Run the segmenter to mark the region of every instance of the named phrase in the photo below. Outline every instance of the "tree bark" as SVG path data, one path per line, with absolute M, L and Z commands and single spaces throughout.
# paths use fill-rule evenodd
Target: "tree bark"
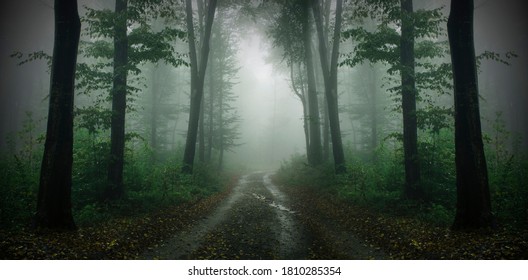
M 403 126 L 404 166 L 405 164 L 405 186 L 404 193 L 407 199 L 419 199 L 423 198 L 423 194 L 420 183 L 420 173 L 417 140 L 417 127 L 416 104 L 415 68 L 414 39 L 414 24 L 412 18 L 413 8 L 413 4 L 412 0 L 401 0 L 401 15 L 402 31 L 400 40 L 401 78 L 402 102 Z
M 336 0 L 335 24 L 334 29 L 332 51 L 330 55 L 330 63 L 328 60 L 328 52 L 325 39 L 324 34 L 320 3 L 316 0 L 313 0 L 312 6 L 318 34 L 320 58 L 325 86 L 325 94 L 327 101 L 331 137 L 332 141 L 332 148 L 334 159 L 335 170 L 336 174 L 346 173 L 345 160 L 341 136 L 340 124 L 338 106 L 337 75 L 337 62 L 338 56 L 342 17 L 342 0 Z
M 199 162 L 204 163 L 205 161 L 205 129 L 204 125 L 205 107 L 205 98 L 202 98 L 200 111 L 198 135 L 198 156 Z
M 371 154 L 372 162 L 377 162 L 376 151 L 378 142 L 377 135 L 378 128 L 377 111 L 377 99 L 376 76 L 376 70 L 374 66 L 369 67 L 370 77 L 371 78 L 370 83 L 370 92 L 371 96 L 370 101 L 370 106 L 371 128 Z
M 293 61 L 290 64 L 290 73 L 292 88 L 295 94 L 300 100 L 302 105 L 303 111 L 303 127 L 305 138 L 306 154 L 310 163 L 310 140 L 308 114 L 308 110 L 307 106 L 305 88 L 304 81 L 302 77 L 301 67 L 299 66 L 298 68 L 300 80 L 299 85 L 296 84 L 295 79 Z
M 76 0 L 55 0 L 54 4 L 55 18 L 55 26 L 54 45 L 51 75 L 50 98 L 44 154 L 42 159 L 39 188 L 37 202 L 37 210 L 33 222 L 34 228 L 72 229 L 76 228 L 72 215 L 71 195 L 73 151 L 73 111 L 75 71 L 81 23 L 79 18 Z
M 123 197 L 124 193 L 123 178 L 124 157 L 125 135 L 126 96 L 127 92 L 127 77 L 128 49 L 127 26 L 127 12 L 128 0 L 116 0 L 115 11 L 116 17 L 114 30 L 114 67 L 112 95 L 111 135 L 111 147 L 108 172 L 108 184 L 105 195 L 106 199 L 114 200 Z
M 215 90 L 214 69 L 214 52 L 211 52 L 209 59 L 209 65 L 210 63 L 209 70 L 209 100 L 210 100 L 209 104 L 208 127 L 208 137 L 207 142 L 208 142 L 206 154 L 206 161 L 210 163 L 212 156 L 213 141 L 214 125 L 214 94 Z
M 223 170 L 224 148 L 224 122 L 223 117 L 224 109 L 223 105 L 224 105 L 223 97 L 224 99 L 223 84 L 223 79 L 220 79 L 219 82 L 220 83 L 219 88 L 218 95 L 219 93 L 219 109 L 218 107 L 219 128 L 218 137 L 219 145 L 218 150 L 219 148 L 218 170 Z
M 308 117 L 310 140 L 308 159 L 310 165 L 315 166 L 320 165 L 322 161 L 321 130 L 320 125 L 319 108 L 316 87 L 316 80 L 315 78 L 313 57 L 311 49 L 312 44 L 312 40 L 309 16 L 310 14 L 310 7 L 306 5 L 304 12 L 303 24 L 302 28 L 305 57 L 306 72 L 307 79 L 308 113 Z
M 474 2 L 470 0 L 452 0 L 448 23 L 448 35 L 450 44 L 454 83 L 455 119 L 455 150 L 456 166 L 457 206 L 453 229 L 470 229 L 491 227 L 495 226 L 494 218 L 491 211 L 491 204 L 486 161 L 483 146 L 479 107 L 479 99 L 477 74 L 474 45 L 473 24 Z
M 204 35 L 201 39 L 200 61 L 198 61 L 193 20 L 192 0 L 186 0 L 186 22 L 188 30 L 189 48 L 191 64 L 191 94 L 189 118 L 187 135 L 182 168 L 182 173 L 188 174 L 192 174 L 196 149 L 196 145 L 198 126 L 200 115 L 200 109 L 203 96 L 204 76 L 207 65 L 208 57 L 210 48 L 209 44 L 211 32 L 217 1 L 213 0 L 209 1 L 207 7 L 207 11 Z
M 152 72 L 151 100 L 152 104 L 151 111 L 151 131 L 150 135 L 151 137 L 150 144 L 152 151 L 152 163 L 156 163 L 157 159 L 158 147 L 157 139 L 158 131 L 158 116 L 159 118 L 158 109 L 158 101 L 160 95 L 159 90 L 158 81 L 159 83 L 158 77 L 160 73 L 158 65 L 153 67 L 155 67 Z

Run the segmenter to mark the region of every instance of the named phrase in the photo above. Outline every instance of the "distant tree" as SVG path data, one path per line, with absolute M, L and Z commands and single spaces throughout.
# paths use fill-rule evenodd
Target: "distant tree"
M 295 95 L 299 98 L 303 107 L 303 116 L 307 157 L 309 164 L 313 166 L 321 165 L 322 161 L 321 130 L 320 125 L 319 102 L 317 94 L 314 58 L 312 51 L 313 45 L 313 19 L 310 7 L 306 1 L 301 1 L 277 1 L 280 11 L 269 29 L 269 34 L 273 41 L 274 46 L 282 50 L 282 60 L 285 61 L 289 69 L 291 81 L 291 85 Z
M 204 82 L 210 48 L 209 44 L 212 26 L 215 14 L 217 1 L 211 0 L 203 3 L 205 13 L 203 17 L 204 23 L 204 29 L 203 36 L 200 40 L 200 51 L 198 54 L 196 44 L 198 39 L 195 34 L 192 0 L 186 0 L 186 22 L 188 34 L 189 50 L 189 54 L 191 66 L 191 89 L 189 118 L 182 170 L 183 173 L 192 174 L 196 149 L 197 138 L 202 100 L 204 93 Z
M 216 46 L 210 50 L 207 85 L 209 92 L 204 108 L 208 108 L 205 113 L 208 120 L 205 131 L 205 135 L 207 139 L 207 149 L 206 160 L 211 164 L 213 150 L 218 151 L 218 169 L 222 170 L 224 163 L 224 153 L 241 144 L 237 143 L 239 138 L 238 125 L 240 118 L 233 104 L 237 98 L 233 91 L 234 82 L 239 70 L 236 59 L 236 49 L 237 39 L 232 35 L 235 28 L 230 18 L 231 16 L 229 9 L 219 8 L 218 14 L 215 20 L 213 27 L 211 38 L 211 45 Z
M 49 110 L 44 154 L 42 162 L 36 214 L 34 218 L 34 226 L 38 228 L 69 229 L 74 229 L 75 225 L 72 215 L 71 197 L 73 150 L 73 110 L 75 75 L 76 64 L 81 25 L 76 0 L 55 0 L 54 4 L 55 18 L 55 28 L 53 58 L 52 62 Z
M 488 179 L 487 166 L 483 146 L 479 107 L 479 95 L 473 29 L 474 0 L 452 0 L 448 22 L 448 31 L 451 53 L 453 71 L 455 110 L 455 147 L 457 198 L 456 217 L 453 225 L 453 229 L 469 229 L 490 227 L 494 225 L 494 220 L 491 210 L 491 203 Z
M 316 25 L 316 28 L 319 41 L 319 51 L 325 87 L 325 94 L 327 101 L 328 114 L 332 144 L 332 148 L 334 159 L 335 170 L 336 174 L 345 173 L 346 171 L 345 160 L 342 142 L 338 106 L 337 72 L 339 52 L 339 48 L 341 37 L 342 13 L 342 0 L 336 0 L 334 31 L 331 40 L 331 51 L 329 51 L 328 43 L 323 26 L 323 8 L 319 0 L 312 0 L 311 2 Z

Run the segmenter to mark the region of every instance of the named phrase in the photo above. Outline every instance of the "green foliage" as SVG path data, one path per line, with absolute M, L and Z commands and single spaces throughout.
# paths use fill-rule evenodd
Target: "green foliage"
M 2 228 L 8 228 L 24 226 L 28 226 L 36 207 L 36 203 L 38 188 L 38 173 L 29 169 L 27 165 L 12 155 L 3 153 L 0 157 L 0 176 L 3 180 L 0 180 L 0 191 L 2 194 L 0 197 L 0 223 Z
M 511 60 L 518 57 L 518 56 L 515 52 L 511 51 L 509 51 L 502 55 L 502 54 L 496 52 L 485 50 L 487 51 L 483 51 L 480 55 L 476 56 L 477 66 L 479 69 L 482 62 L 482 60 L 490 60 L 501 63 L 505 65 L 509 66 Z
M 30 112 L 26 112 L 26 117 L 23 123 L 22 129 L 14 135 L 8 138 L 9 152 L 1 152 L 0 157 L 0 190 L 2 194 L 0 197 L 0 225 L 7 227 L 16 227 L 29 224 L 36 207 L 36 202 L 39 180 L 41 159 L 43 154 L 43 138 L 37 129 L 40 122 L 33 119 L 33 114 Z
M 332 183 L 335 179 L 335 174 L 333 166 L 325 165 L 319 168 L 315 168 L 307 164 L 307 158 L 303 155 L 296 154 L 291 156 L 290 160 L 282 162 L 281 166 L 274 176 L 274 179 L 281 184 L 287 186 L 301 186 L 305 187 L 326 189 L 328 187 L 332 186 Z
M 99 150 L 92 153 L 93 148 L 90 142 L 94 143 L 89 134 L 77 133 L 80 135 L 76 147 L 76 167 L 82 168 L 82 171 L 76 168 L 73 190 L 74 216 L 78 225 L 84 226 L 104 221 L 116 217 L 127 217 L 137 215 L 187 202 L 193 202 L 223 190 L 226 183 L 225 174 L 219 173 L 216 169 L 205 166 L 197 166 L 195 175 L 185 175 L 180 173 L 181 167 L 181 150 L 166 161 L 152 164 L 152 152 L 148 146 L 142 145 L 135 149 L 127 148 L 125 158 L 124 181 L 126 188 L 126 194 L 123 199 L 109 202 L 104 200 L 104 192 L 106 181 L 106 176 L 97 176 L 97 174 L 105 174 L 107 166 L 107 159 L 100 159 L 93 161 L 95 155 L 108 155 L 109 143 L 103 141 L 98 143 Z
M 449 128 L 438 130 L 438 133 L 424 133 L 420 135 L 420 141 L 418 146 L 420 156 L 421 176 L 423 188 L 425 195 L 426 202 L 433 205 L 438 205 L 443 207 L 449 211 L 454 211 L 456 195 L 455 179 L 456 181 L 455 158 L 454 152 L 455 148 L 454 143 L 453 129 Z
M 528 227 L 528 153 L 519 149 L 520 139 L 507 130 L 501 112 L 497 112 L 494 119 L 490 122 L 490 129 L 484 136 L 485 149 L 488 166 L 488 172 L 491 196 L 493 205 L 492 208 L 496 214 L 499 221 L 517 227 Z
M 391 148 L 382 145 L 376 150 L 375 160 L 363 159 L 358 151 L 349 150 L 347 173 L 339 176 L 334 175 L 331 168 L 325 166 L 314 168 L 307 165 L 305 157 L 298 155 L 283 163 L 275 176 L 276 181 L 286 186 L 308 187 L 332 199 L 342 200 L 353 205 L 365 207 L 391 215 L 408 217 L 441 227 L 449 227 L 454 220 L 456 201 L 456 179 L 454 147 L 454 132 L 452 128 L 443 128 L 436 132 L 424 132 L 420 135 L 419 150 L 422 181 L 425 197 L 423 201 L 404 200 L 401 188 L 404 178 L 402 165 L 403 157 L 401 147 Z M 501 226 L 519 228 L 528 228 L 528 153 L 520 150 L 517 144 L 510 148 L 511 136 L 504 126 L 500 113 L 490 125 L 493 129 L 485 139 L 492 203 L 492 208 Z
M 367 61 L 373 63 L 382 63 L 388 66 L 384 87 L 389 91 L 393 100 L 392 109 L 396 112 L 401 112 L 401 78 L 399 74 L 403 70 L 400 62 L 401 20 L 408 20 L 412 21 L 415 43 L 415 75 L 417 95 L 417 117 L 419 129 L 437 132 L 441 129 L 448 127 L 451 121 L 452 111 L 450 107 L 438 105 L 439 99 L 452 93 L 452 82 L 451 63 L 446 59 L 449 55 L 448 43 L 444 40 L 446 18 L 442 13 L 441 8 L 430 10 L 417 10 L 409 15 L 401 13 L 400 1 L 370 0 L 356 0 L 354 7 L 348 14 L 350 20 L 348 29 L 343 31 L 342 35 L 343 39 L 352 39 L 354 44 L 353 51 L 344 55 L 345 59 L 341 62 L 341 66 L 355 67 Z
M 23 52 L 16 51 L 10 55 L 11 58 L 15 58 L 19 60 L 18 64 L 19 66 L 25 64 L 29 62 L 32 62 L 36 60 L 42 60 L 46 61 L 48 67 L 48 71 L 50 68 L 51 70 L 52 56 L 48 54 L 43 51 L 36 51 L 31 53 L 25 54 L 21 53 Z

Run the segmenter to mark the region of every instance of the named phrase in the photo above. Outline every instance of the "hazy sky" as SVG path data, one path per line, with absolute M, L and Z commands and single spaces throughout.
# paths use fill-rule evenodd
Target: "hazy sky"
M 302 123 L 302 109 L 300 103 L 291 92 L 286 76 L 282 75 L 270 65 L 265 63 L 269 50 L 269 41 L 260 35 L 255 34 L 244 37 L 240 43 L 238 55 L 241 69 L 235 90 L 238 96 L 238 110 L 242 118 L 241 128 L 243 145 L 235 156 L 243 162 L 248 158 L 256 159 L 259 165 L 275 164 L 295 151 L 304 153 L 304 145 Z M 15 51 L 30 52 L 41 50 L 51 53 L 53 36 L 53 12 L 51 0 L 1 0 L 0 8 L 0 148 L 5 148 L 5 133 L 18 130 L 24 117 L 24 111 L 33 110 L 38 115 L 45 115 L 47 111 L 47 101 L 43 98 L 48 94 L 49 76 L 46 72 L 46 65 L 41 62 L 33 63 L 19 67 L 9 55 Z M 502 52 L 512 50 L 520 56 L 508 67 L 495 63 L 484 63 L 480 78 L 480 86 L 487 89 L 481 93 L 487 97 L 481 106 L 487 111 L 502 110 L 510 128 L 520 132 L 528 140 L 528 80 L 526 76 L 528 68 L 528 37 L 527 26 L 528 6 L 524 0 L 477 0 L 475 14 L 475 37 L 477 54 L 485 49 Z M 449 8 L 449 0 L 428 1 L 434 6 L 444 5 Z M 100 5 L 93 1 L 79 1 L 80 5 L 87 3 Z M 415 6 L 425 3 L 415 0 Z
M 243 145 L 239 148 L 235 157 L 242 162 L 255 163 L 257 168 L 266 168 L 275 167 L 283 159 L 287 159 L 293 152 L 304 152 L 304 137 L 302 125 L 302 107 L 300 101 L 294 97 L 288 84 L 287 76 L 273 69 L 272 65 L 265 62 L 265 58 L 269 55 L 269 46 L 267 40 L 263 40 L 262 35 L 254 33 L 244 37 L 240 44 L 240 50 L 237 55 L 240 64 L 239 83 L 235 88 L 235 92 L 239 97 L 239 111 L 242 118 L 241 128 Z

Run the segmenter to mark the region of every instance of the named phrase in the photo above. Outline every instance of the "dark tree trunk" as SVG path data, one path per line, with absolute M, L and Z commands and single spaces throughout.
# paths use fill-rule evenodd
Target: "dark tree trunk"
M 191 67 L 191 94 L 189 118 L 187 135 L 183 161 L 182 172 L 188 174 L 192 174 L 196 149 L 196 144 L 198 129 L 200 114 L 200 109 L 203 96 L 204 76 L 207 65 L 208 57 L 210 48 L 209 44 L 213 20 L 216 8 L 217 0 L 211 0 L 207 6 L 207 11 L 204 35 L 201 39 L 200 61 L 198 62 L 193 21 L 192 0 L 186 0 L 186 22 L 188 30 L 188 36 Z
M 219 86 L 220 90 L 218 91 L 219 95 L 219 106 L 218 110 L 219 126 L 218 138 L 219 144 L 218 149 L 219 149 L 218 170 L 222 170 L 223 169 L 224 147 L 224 133 L 223 106 L 223 88 L 222 90 L 223 81 L 221 78 L 219 81 L 221 85 Z
M 214 125 L 214 93 L 215 89 L 214 74 L 214 52 L 211 52 L 209 64 L 210 64 L 209 71 L 209 102 L 208 106 L 209 110 L 208 121 L 208 134 L 206 156 L 206 161 L 210 163 L 212 156 L 213 141 Z
M 377 117 L 377 99 L 376 76 L 376 71 L 373 65 L 370 69 L 370 92 L 371 96 L 370 101 L 370 106 L 371 128 L 371 157 L 373 162 L 376 162 L 377 158 L 376 157 L 376 152 L 378 140 L 377 137 L 378 124 Z
M 304 12 L 303 27 L 303 36 L 305 56 L 305 62 L 307 74 L 308 119 L 309 127 L 310 141 L 308 159 L 310 165 L 315 166 L 320 165 L 322 161 L 321 131 L 320 126 L 319 108 L 317 95 L 315 74 L 313 58 L 311 49 L 312 43 L 312 37 L 311 35 L 312 31 L 310 27 L 310 10 L 308 5 L 307 5 Z
M 151 137 L 150 144 L 152 151 L 152 163 L 155 163 L 157 159 L 158 145 L 157 146 L 158 122 L 158 100 L 160 95 L 159 90 L 158 81 L 159 71 L 160 73 L 158 66 L 152 71 L 152 88 L 151 95 L 152 93 L 151 100 L 152 104 L 151 111 L 151 131 L 150 135 Z
M 75 70 L 80 32 L 81 27 L 76 0 L 55 0 L 54 6 L 55 16 L 55 29 L 53 57 L 51 75 L 50 98 L 44 155 L 42 161 L 36 214 L 32 225 L 37 228 L 70 229 L 75 229 L 75 224 L 72 215 L 71 195 L 73 151 L 73 111 Z
M 328 112 L 328 104 L 327 99 L 325 95 L 323 95 L 323 116 L 324 120 L 322 129 L 323 137 L 323 160 L 324 162 L 328 162 L 330 158 L 330 130 Z
M 405 186 L 404 193 L 407 199 L 419 199 L 423 197 L 420 181 L 420 173 L 417 142 L 417 127 L 416 104 L 415 69 L 414 40 L 414 25 L 412 20 L 413 6 L 412 0 L 401 0 L 401 12 L 402 32 L 400 46 L 402 98 L 403 128 L 404 161 L 405 169 Z
M 457 200 L 457 208 L 455 220 L 453 225 L 453 229 L 468 229 L 494 227 L 494 220 L 491 210 L 491 204 L 486 161 L 484 154 L 480 120 L 478 84 L 474 45 L 473 24 L 474 2 L 470 0 L 452 0 L 448 24 L 448 31 L 451 53 L 455 91 L 454 95 L 455 105 L 455 141 Z
M 205 129 L 204 125 L 205 107 L 205 100 L 206 99 L 202 98 L 200 109 L 199 126 L 199 132 L 198 137 L 199 135 L 198 144 L 198 158 L 201 163 L 205 163 Z
M 303 112 L 303 127 L 305 138 L 306 154 L 308 159 L 310 159 L 310 140 L 308 114 L 308 110 L 306 102 L 305 84 L 302 78 L 303 77 L 300 65 L 298 68 L 300 80 L 298 85 L 296 84 L 295 79 L 293 61 L 290 64 L 290 73 L 292 88 L 295 94 L 300 100 L 302 104 Z
M 126 96 L 127 92 L 127 75 L 128 49 L 127 26 L 127 10 L 128 0 L 116 0 L 115 13 L 116 15 L 114 41 L 114 67 L 112 95 L 111 135 L 111 147 L 108 172 L 108 185 L 104 198 L 112 200 L 121 198 L 124 194 L 123 177 L 124 157 L 125 135 Z
M 345 160 L 341 136 L 340 124 L 338 106 L 337 75 L 337 62 L 339 51 L 339 45 L 341 28 L 342 14 L 342 0 L 337 0 L 336 3 L 335 21 L 332 50 L 329 63 L 328 58 L 328 52 L 325 39 L 324 34 L 320 3 L 316 0 L 313 0 L 312 4 L 314 16 L 316 24 L 319 41 L 319 45 L 320 57 L 325 86 L 325 95 L 327 99 L 329 123 L 330 123 L 330 131 L 332 142 L 332 148 L 334 159 L 335 170 L 336 174 L 346 173 Z

